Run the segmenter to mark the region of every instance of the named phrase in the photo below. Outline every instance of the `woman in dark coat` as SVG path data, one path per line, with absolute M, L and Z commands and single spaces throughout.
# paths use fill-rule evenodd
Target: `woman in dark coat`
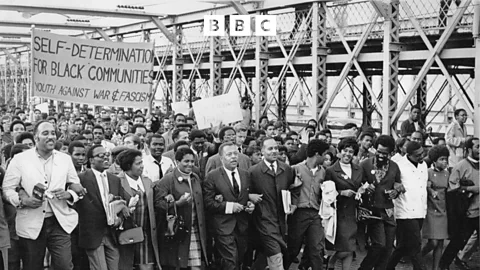
M 189 268 L 195 270 L 201 269 L 201 267 L 206 265 L 206 228 L 201 181 L 198 175 L 192 172 L 194 165 L 194 152 L 189 148 L 179 148 L 175 154 L 177 166 L 174 171 L 165 175 L 161 180 L 156 183 L 155 190 L 155 205 L 157 216 L 159 220 L 159 239 L 160 259 L 163 269 Z M 172 238 L 165 238 L 166 224 L 166 210 L 170 214 L 174 214 L 174 204 L 176 205 L 178 216 L 182 217 L 185 223 L 185 232 Z
M 325 181 L 329 180 L 333 181 L 339 194 L 337 198 L 337 228 L 334 246 L 335 254 L 331 260 L 332 264 L 339 258 L 342 262 L 342 270 L 349 270 L 353 259 L 353 253 L 356 248 L 356 241 L 357 227 L 356 214 L 357 202 L 355 198 L 358 191 L 361 186 L 363 175 L 362 170 L 360 166 L 352 163 L 353 157 L 357 155 L 359 147 L 355 139 L 351 138 L 346 138 L 339 142 L 338 149 L 340 153 L 340 159 L 333 165 L 326 170 Z
M 156 219 L 154 209 L 154 197 L 152 181 L 148 177 L 142 176 L 143 170 L 142 152 L 134 149 L 126 149 L 118 155 L 117 160 L 123 172 L 118 175 L 121 180 L 122 187 L 125 191 L 125 200 L 129 203 L 132 197 L 138 196 L 138 201 L 130 218 L 126 219 L 123 226 L 127 229 L 136 226 L 143 228 L 144 237 L 144 241 L 140 243 L 120 246 L 120 257 L 119 270 L 129 270 L 133 269 L 140 270 L 152 270 L 160 267 Z

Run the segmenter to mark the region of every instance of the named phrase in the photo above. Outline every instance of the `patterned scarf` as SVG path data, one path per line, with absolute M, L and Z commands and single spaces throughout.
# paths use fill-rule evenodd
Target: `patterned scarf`
M 377 158 L 374 158 L 373 163 L 373 169 L 375 173 L 376 183 L 380 183 L 383 180 L 387 173 L 389 168 L 389 161 L 383 166 L 379 168 L 378 169 L 377 162 Z

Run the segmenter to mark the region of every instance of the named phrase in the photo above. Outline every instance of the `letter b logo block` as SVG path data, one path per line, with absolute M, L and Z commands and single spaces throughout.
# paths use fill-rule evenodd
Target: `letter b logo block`
M 234 15 L 230 16 L 230 35 L 233 36 L 250 36 L 251 30 L 251 19 L 250 15 Z
M 225 34 L 225 19 L 223 15 L 207 15 L 205 16 L 204 17 L 204 36 L 224 36 Z

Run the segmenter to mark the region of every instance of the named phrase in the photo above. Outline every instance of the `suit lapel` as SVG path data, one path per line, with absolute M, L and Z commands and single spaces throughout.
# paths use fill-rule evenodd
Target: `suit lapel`
M 99 188 L 98 183 L 96 177 L 94 173 L 90 168 L 86 173 L 86 179 L 90 180 L 91 187 L 93 188 L 93 193 L 97 198 L 101 205 L 103 205 L 102 199 Z M 87 189 L 88 192 L 92 192 L 90 191 Z
M 276 177 L 275 172 L 272 171 L 271 168 L 270 168 L 264 163 L 266 162 L 262 160 L 260 163 L 261 168 L 262 172 L 267 174 L 273 177 Z

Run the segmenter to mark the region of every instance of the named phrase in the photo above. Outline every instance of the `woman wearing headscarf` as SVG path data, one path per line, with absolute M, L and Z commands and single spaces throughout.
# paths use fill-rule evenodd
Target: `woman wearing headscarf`
M 163 269 L 170 269 L 185 268 L 195 270 L 200 270 L 202 266 L 206 266 L 206 226 L 204 210 L 202 190 L 200 177 L 196 174 L 192 172 L 195 160 L 193 151 L 189 148 L 179 148 L 175 154 L 177 166 L 174 171 L 165 175 L 160 181 L 156 182 L 155 191 L 155 207 L 160 220 L 159 224 L 164 224 L 160 227 L 159 238 L 160 260 Z M 181 218 L 184 221 L 183 234 L 180 229 L 174 237 L 166 237 L 166 214 L 173 215 L 175 212 L 176 207 L 177 218 Z
M 137 226 L 143 228 L 144 237 L 144 241 L 139 243 L 134 244 L 120 245 L 120 259 L 119 270 L 152 270 L 156 267 L 160 269 L 156 220 L 154 210 L 154 197 L 152 181 L 147 177 L 143 176 L 143 166 L 142 153 L 134 149 L 128 149 L 121 152 L 117 157 L 117 161 L 123 171 L 119 176 L 122 182 L 122 186 L 125 191 L 125 199 L 129 208 L 131 200 L 138 200 L 134 207 L 130 208 L 132 212 L 131 218 L 127 218 L 124 222 L 123 227 L 127 229 Z

